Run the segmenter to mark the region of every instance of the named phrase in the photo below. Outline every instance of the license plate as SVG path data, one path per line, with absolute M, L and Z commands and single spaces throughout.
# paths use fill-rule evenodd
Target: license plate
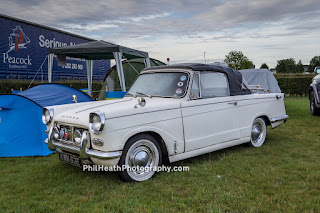
M 82 167 L 82 161 L 79 157 L 64 153 L 59 153 L 59 157 L 60 161 L 67 163 L 74 166 L 81 167 Z

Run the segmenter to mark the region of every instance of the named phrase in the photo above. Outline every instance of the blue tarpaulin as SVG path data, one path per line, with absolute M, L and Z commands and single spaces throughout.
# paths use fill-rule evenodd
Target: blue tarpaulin
M 77 95 L 78 102 L 83 102 L 92 101 L 91 97 L 84 93 L 79 90 L 67 86 L 56 84 L 44 84 L 37 86 L 25 91 L 21 92 L 17 94 L 23 96 L 32 100 L 38 104 L 43 107 L 47 106 L 56 105 L 60 105 L 64 104 L 73 103 L 72 95 Z
M 93 101 L 89 96 L 82 92 L 73 88 L 56 84 L 45 84 L 37 86 L 25 91 L 10 95 L 0 95 L 0 157 L 38 156 L 46 156 L 52 153 L 44 142 L 48 135 L 45 133 L 46 127 L 42 122 L 42 107 L 47 106 L 73 103 L 72 95 L 76 94 L 79 102 Z
M 106 98 L 107 100 L 112 99 L 120 99 L 124 97 L 127 92 L 117 91 L 107 91 L 106 94 Z

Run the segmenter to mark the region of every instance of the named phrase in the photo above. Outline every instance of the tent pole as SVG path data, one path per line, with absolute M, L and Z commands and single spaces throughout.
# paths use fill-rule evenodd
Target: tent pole
M 53 59 L 53 54 L 49 54 L 48 57 L 48 82 L 51 83 L 52 79 L 52 73 Z
M 93 96 L 91 94 L 93 93 L 92 89 L 92 85 L 93 71 L 93 65 L 94 61 L 92 60 L 90 60 L 90 92 L 91 90 L 90 96 Z
M 114 57 L 116 61 L 116 65 L 118 74 L 121 87 L 122 91 L 126 91 L 125 79 L 124 76 L 122 62 L 121 63 L 122 53 L 120 52 L 114 52 Z
M 92 89 L 92 81 L 93 65 L 93 60 L 86 60 L 87 73 L 88 85 L 88 93 L 91 97 Z

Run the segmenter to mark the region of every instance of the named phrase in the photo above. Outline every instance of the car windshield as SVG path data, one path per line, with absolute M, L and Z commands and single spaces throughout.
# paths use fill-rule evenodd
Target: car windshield
M 138 96 L 161 97 L 170 97 L 179 98 L 184 96 L 186 92 L 187 87 L 187 83 L 189 79 L 188 73 L 180 72 L 161 72 L 156 73 L 148 73 L 140 75 L 132 86 L 130 90 L 128 91 L 128 95 Z

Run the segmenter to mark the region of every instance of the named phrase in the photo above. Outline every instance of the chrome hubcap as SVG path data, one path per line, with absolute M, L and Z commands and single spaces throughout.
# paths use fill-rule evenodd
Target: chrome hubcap
M 155 172 L 152 168 L 153 168 L 159 165 L 159 152 L 156 146 L 151 141 L 147 140 L 143 139 L 145 140 L 140 140 L 136 142 L 130 147 L 126 156 L 125 163 L 129 168 L 127 168 L 127 172 L 129 176 L 133 179 L 137 181 L 141 181 L 146 180 L 152 177 Z
M 147 166 L 150 162 L 149 161 L 150 155 L 151 154 L 146 151 L 142 150 L 143 151 L 139 150 L 138 149 L 137 153 L 132 156 L 130 156 L 130 161 L 131 161 L 133 165 L 138 166 L 143 166 L 143 167 Z
M 263 136 L 264 132 L 263 134 L 263 129 L 262 125 L 258 122 L 255 122 L 252 127 L 251 134 L 251 138 L 253 143 L 258 144 L 259 144 L 264 141 L 262 141 Z

